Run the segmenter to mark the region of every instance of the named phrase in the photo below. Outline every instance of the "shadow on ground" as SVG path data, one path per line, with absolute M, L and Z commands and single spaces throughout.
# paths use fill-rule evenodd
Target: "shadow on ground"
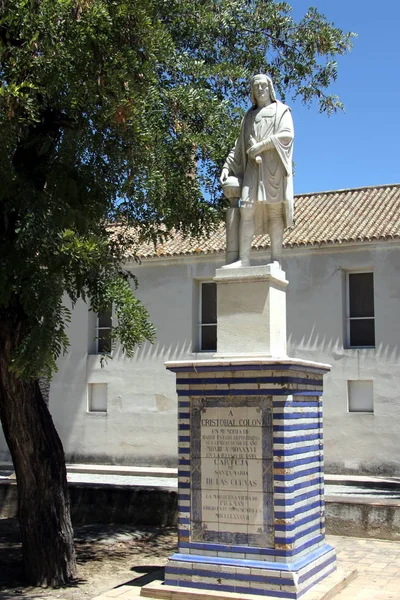
M 156 579 L 162 579 L 164 575 L 162 561 L 157 566 L 158 558 L 165 558 L 176 551 L 176 530 L 151 527 L 135 527 L 127 525 L 87 525 L 74 528 L 75 542 L 79 574 L 80 578 L 65 587 L 55 590 L 27 587 L 24 578 L 21 540 L 18 521 L 14 518 L 0 520 L 0 600 L 28 600 L 55 598 L 80 598 L 79 591 L 73 593 L 73 588 L 91 589 L 89 597 L 85 590 L 85 598 L 93 597 L 92 591 L 100 576 L 105 579 L 107 571 L 112 577 L 123 564 L 127 576 L 121 585 L 142 586 Z M 129 575 L 137 574 L 136 578 L 130 580 Z
M 123 585 L 127 586 L 140 587 L 144 586 L 156 580 L 164 580 L 165 568 L 159 566 L 135 566 L 130 569 L 136 573 L 145 573 L 140 577 L 138 577 L 127 582 Z

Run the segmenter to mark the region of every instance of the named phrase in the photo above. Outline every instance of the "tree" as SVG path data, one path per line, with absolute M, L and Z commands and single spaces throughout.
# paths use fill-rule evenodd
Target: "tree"
M 217 178 L 222 162 L 233 142 L 247 97 L 249 76 L 260 71 L 271 74 L 282 100 L 288 95 L 309 103 L 316 101 L 320 111 L 330 114 L 342 106 L 338 98 L 327 93 L 330 84 L 337 78 L 335 57 L 350 50 L 352 34 L 342 32 L 311 7 L 298 23 L 291 18 L 289 4 L 267 0 L 74 0 L 0 0 L 0 356 L 0 417 L 17 476 L 19 495 L 19 513 L 27 577 L 32 584 L 59 585 L 72 579 L 76 573 L 63 449 L 38 385 L 38 377 L 49 377 L 56 368 L 56 359 L 68 346 L 66 330 L 70 314 L 62 300 L 66 293 L 73 302 L 83 297 L 95 312 L 114 304 L 118 319 L 112 338 L 119 341 L 130 357 L 136 345 L 155 336 L 146 311 L 134 296 L 134 284 L 122 267 L 127 247 L 134 255 L 138 242 L 165 238 L 173 228 L 193 237 L 210 229 L 221 219 L 223 204 Z

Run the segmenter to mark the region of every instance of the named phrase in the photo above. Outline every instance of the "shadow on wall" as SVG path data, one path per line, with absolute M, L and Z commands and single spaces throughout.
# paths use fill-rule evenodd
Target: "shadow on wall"
M 163 363 L 170 360 L 183 360 L 193 358 L 192 340 L 185 339 L 175 344 L 159 343 L 151 344 L 147 341 L 135 351 L 135 356 L 131 359 L 127 358 L 123 353 L 121 347 L 116 350 L 114 360 L 123 361 L 124 363 L 132 361 L 132 365 L 139 362 L 146 362 L 156 360 L 161 364 L 158 366 L 163 366 Z
M 71 351 L 64 359 L 59 373 L 54 377 L 51 390 L 51 407 L 63 441 L 68 460 L 72 462 L 84 462 L 153 465 L 176 466 L 175 452 L 168 450 L 163 459 L 163 452 L 156 450 L 155 439 L 150 440 L 146 459 L 143 455 L 143 442 L 131 442 L 134 432 L 141 428 L 141 441 L 145 436 L 145 428 L 151 428 L 154 418 L 160 428 L 159 412 L 166 416 L 166 427 L 173 428 L 176 422 L 176 405 L 175 376 L 166 370 L 164 363 L 169 360 L 177 360 L 191 357 L 191 340 L 185 339 L 180 342 L 151 344 L 147 342 L 137 349 L 133 358 L 126 357 L 121 348 L 117 348 L 112 357 L 101 368 L 100 355 L 88 355 Z M 87 414 L 85 391 L 89 382 L 112 382 L 113 392 L 109 392 L 107 414 Z M 57 394 L 66 400 L 57 403 Z M 99 438 L 103 440 L 100 452 L 98 442 Z M 122 436 L 117 445 L 115 440 L 118 435 Z M 138 422 L 138 411 L 143 410 Z M 175 436 L 175 429 L 170 435 Z M 89 442 L 93 437 L 94 443 Z
M 367 361 L 372 359 L 378 368 L 379 366 L 388 368 L 392 365 L 398 365 L 400 360 L 400 341 L 397 346 L 381 343 L 374 348 L 343 348 L 342 336 L 329 338 L 327 334 L 316 332 L 314 325 L 309 335 L 301 335 L 294 333 L 290 333 L 287 340 L 288 350 L 288 355 L 299 359 L 307 357 L 317 361 L 338 361 L 353 357 L 363 358 Z

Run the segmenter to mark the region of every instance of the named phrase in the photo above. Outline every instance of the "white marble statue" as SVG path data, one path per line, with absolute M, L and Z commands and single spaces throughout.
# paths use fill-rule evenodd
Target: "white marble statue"
M 293 190 L 292 161 L 294 132 L 291 111 L 289 107 L 277 100 L 271 79 L 265 75 L 259 73 L 251 79 L 251 95 L 252 107 L 248 110 L 242 122 L 239 136 L 224 165 L 220 179 L 225 195 L 231 198 L 236 194 L 240 199 L 239 260 L 225 266 L 230 267 L 250 266 L 250 250 L 253 236 L 268 233 L 271 241 L 271 262 L 280 264 L 284 229 L 291 226 L 293 221 Z

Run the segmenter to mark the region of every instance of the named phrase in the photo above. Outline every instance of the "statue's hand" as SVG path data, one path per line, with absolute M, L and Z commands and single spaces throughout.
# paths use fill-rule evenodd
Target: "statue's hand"
M 247 150 L 247 152 L 248 156 L 254 159 L 265 149 L 264 142 L 260 142 L 256 143 Z
M 223 167 L 220 178 L 220 183 L 223 185 L 227 179 L 229 175 L 229 169 L 225 167 L 224 169 Z
M 267 138 L 267 139 L 257 143 L 254 143 L 247 151 L 248 156 L 254 159 L 258 156 L 263 152 L 274 148 L 274 145 L 271 138 Z

